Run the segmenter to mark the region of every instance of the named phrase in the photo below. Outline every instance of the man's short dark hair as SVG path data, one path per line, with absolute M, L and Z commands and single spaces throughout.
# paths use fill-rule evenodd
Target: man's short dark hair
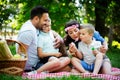
M 49 13 L 49 11 L 45 8 L 39 5 L 39 6 L 34 7 L 31 11 L 30 17 L 31 15 L 30 19 L 32 19 L 36 16 L 40 17 L 44 14 L 42 13 Z

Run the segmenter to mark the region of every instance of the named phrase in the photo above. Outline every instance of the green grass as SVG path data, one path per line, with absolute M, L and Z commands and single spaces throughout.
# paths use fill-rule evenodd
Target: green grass
M 119 65 L 120 57 L 120 49 L 112 48 L 111 50 L 110 48 L 106 55 L 110 58 L 113 68 L 114 67 L 120 68 L 120 63 Z M 81 78 L 80 76 L 76 76 L 72 75 L 67 77 L 65 76 L 61 77 L 49 78 L 43 79 L 46 80 L 103 80 L 101 79 L 96 78 L 98 79 L 93 78 L 95 79 L 89 78 Z M 13 76 L 4 74 L 0 74 L 0 80 L 29 80 L 27 79 L 22 79 L 22 77 L 18 76 Z M 14 53 L 15 53 L 15 47 L 10 47 L 11 52 Z
M 79 76 L 71 75 L 69 76 L 65 77 L 67 76 L 59 77 L 54 77 L 52 78 L 48 77 L 45 79 L 36 79 L 39 80 L 102 80 L 104 79 L 97 78 L 93 78 L 87 77 L 89 78 L 83 78 Z M 30 80 L 28 78 L 24 79 L 22 77 L 18 76 L 13 76 L 6 74 L 0 74 L 0 80 Z
M 112 66 L 115 67 L 120 68 L 120 63 L 119 65 L 120 57 L 120 49 L 113 48 L 109 50 L 106 55 L 110 58 Z
M 24 79 L 20 76 L 16 76 L 5 74 L 0 74 L 0 80 L 27 80 L 29 79 Z
M 83 78 L 79 76 L 71 75 L 67 77 L 65 76 L 61 77 L 49 78 L 44 79 L 47 80 L 104 80 L 102 79 L 94 78 L 94 79 L 89 77 L 87 78 Z

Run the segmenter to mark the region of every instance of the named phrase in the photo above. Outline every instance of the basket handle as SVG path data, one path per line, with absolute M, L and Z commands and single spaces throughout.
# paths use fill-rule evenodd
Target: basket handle
M 26 49 L 22 43 L 16 40 L 8 39 L 5 40 L 8 42 L 14 42 L 18 44 L 19 44 L 18 51 L 19 54 L 24 53 L 25 55 L 25 57 L 27 57 L 27 53 Z

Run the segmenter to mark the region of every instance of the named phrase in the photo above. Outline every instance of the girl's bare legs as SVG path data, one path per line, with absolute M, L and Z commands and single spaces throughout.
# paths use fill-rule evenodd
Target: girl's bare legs
M 68 65 L 58 70 L 52 72 L 58 72 L 65 71 L 70 72 L 71 71 L 71 67 Z
M 37 68 L 37 73 L 39 73 L 45 71 L 49 71 L 49 72 L 53 69 L 60 66 L 60 64 L 59 59 L 58 59 L 54 57 L 55 58 L 51 57 L 50 60 L 38 69 Z
M 94 68 L 93 73 L 98 74 L 98 73 L 100 70 L 102 64 L 103 58 L 103 54 L 102 53 L 98 53 L 96 56 L 95 64 Z
M 66 57 L 62 57 L 58 58 L 59 60 L 59 66 L 54 68 L 50 70 L 50 72 L 54 72 L 65 71 L 69 71 L 70 67 L 69 69 L 68 65 L 70 62 L 70 58 Z M 55 64 L 54 63 L 54 65 L 55 65 Z
M 111 71 L 112 65 L 111 67 L 110 60 L 108 59 L 104 59 L 103 65 L 101 70 L 103 74 L 108 74 L 118 76 L 119 75 L 120 77 L 120 71 L 118 72 L 119 71 L 115 72 L 113 72 Z
M 73 66 L 80 72 L 84 73 L 88 73 L 82 66 L 80 63 L 80 60 L 78 58 L 74 57 L 71 59 L 71 61 Z

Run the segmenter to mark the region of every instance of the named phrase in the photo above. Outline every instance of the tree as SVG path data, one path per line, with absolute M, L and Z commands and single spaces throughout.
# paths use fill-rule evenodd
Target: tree
M 106 20 L 107 25 L 109 25 L 109 33 L 108 37 L 109 41 L 109 47 L 113 46 L 112 45 L 112 41 L 115 40 L 119 42 L 120 42 L 120 34 L 119 36 L 120 32 L 120 18 L 117 16 L 120 16 L 120 13 L 118 13 L 120 10 L 120 4 L 119 6 L 120 2 L 116 0 L 112 0 L 110 3 L 107 11 L 108 13 Z
M 5 29 L 4 35 L 6 37 L 6 28 L 9 27 L 8 23 L 10 23 L 12 21 L 12 18 L 14 18 L 14 16 L 16 14 L 17 11 L 16 11 L 18 9 L 16 8 L 17 6 L 14 5 L 14 3 L 11 4 L 11 2 L 9 0 L 2 0 L 0 1 L 0 32 L 2 32 L 3 27 Z M 3 34 L 1 33 L 1 34 Z
M 7 26 L 12 20 L 13 22 L 13 18 L 18 22 L 17 26 L 15 26 L 16 29 L 20 29 L 21 25 L 27 20 L 29 19 L 30 15 L 30 11 L 33 7 L 37 5 L 41 5 L 49 9 L 51 20 L 52 18 L 52 28 L 57 31 L 60 35 L 64 36 L 64 27 L 65 23 L 71 19 L 73 19 L 77 20 L 81 23 L 91 23 L 94 25 L 95 25 L 96 30 L 98 30 L 103 37 L 105 36 L 109 37 L 110 42 L 112 42 L 112 40 L 116 40 L 120 42 L 120 34 L 119 36 L 120 30 L 120 17 L 119 19 L 120 13 L 120 1 L 118 0 L 1 0 L 0 3 L 0 11 L 1 9 L 0 16 L 0 29 L 2 29 L 2 27 L 9 27 Z M 76 1 L 80 2 L 79 3 L 79 5 L 76 5 Z M 111 36 L 108 36 L 108 32 L 109 30 L 109 35 Z M 12 18 L 9 17 L 12 16 Z M 113 34 L 113 39 L 112 37 Z M 17 3 L 17 7 L 16 5 Z
M 100 32 L 103 37 L 107 35 L 105 34 L 108 32 L 105 32 L 109 30 L 105 27 L 105 20 L 107 16 L 107 8 L 110 2 L 111 1 L 105 0 L 96 0 L 95 13 L 96 18 L 95 21 L 95 26 L 96 30 Z
M 86 14 L 84 16 L 86 17 L 82 18 L 84 19 L 82 20 L 87 19 L 87 23 L 91 23 L 96 25 L 95 26 L 96 30 L 100 32 L 100 33 L 103 37 L 106 36 L 108 37 L 110 46 L 111 46 L 113 40 L 116 40 L 120 42 L 120 35 L 119 37 L 120 29 L 120 18 L 117 16 L 120 16 L 120 12 L 119 14 L 120 8 L 120 1 L 116 0 L 79 0 L 79 1 L 83 6 L 85 9 Z
M 18 16 L 20 17 L 17 17 L 19 21 L 20 25 L 19 24 L 19 28 L 22 24 L 23 23 L 27 20 L 29 19 L 30 15 L 30 11 L 33 7 L 37 5 L 41 5 L 47 8 L 49 11 L 52 22 L 52 28 L 57 31 L 57 32 L 63 36 L 64 34 L 64 28 L 65 22 L 69 21 L 71 19 L 76 19 L 77 16 L 78 18 L 78 12 L 77 14 L 78 10 L 77 12 L 78 9 L 75 5 L 75 0 L 34 0 L 36 1 L 32 0 L 31 1 L 27 2 L 29 1 L 24 1 L 22 2 L 23 6 L 21 7 L 19 15 Z

